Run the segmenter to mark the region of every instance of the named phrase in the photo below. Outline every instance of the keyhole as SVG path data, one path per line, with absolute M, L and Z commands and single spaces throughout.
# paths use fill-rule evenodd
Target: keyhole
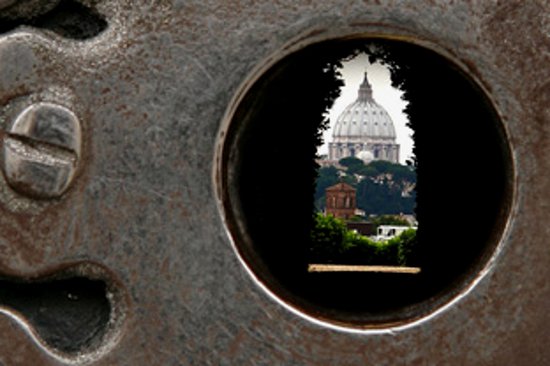
M 224 215 L 235 244 L 237 254 L 271 294 L 304 314 L 335 325 L 360 328 L 382 328 L 417 320 L 447 303 L 472 283 L 490 259 L 499 241 L 509 213 L 513 189 L 513 171 L 511 155 L 505 131 L 498 114 L 476 77 L 459 64 L 430 49 L 408 42 L 377 38 L 356 38 L 315 43 L 283 57 L 262 74 L 254 76 L 249 88 L 240 92 L 224 129 L 219 174 Z M 319 167 L 316 154 L 327 119 L 326 114 L 339 92 L 342 82 L 338 71 L 342 62 L 358 54 L 363 53 L 389 67 L 394 87 L 399 88 L 408 102 L 406 110 L 413 133 L 416 205 L 414 213 L 418 222 L 415 246 L 408 259 L 422 271 L 415 274 L 348 271 L 315 273 L 308 270 L 312 228 L 314 224 L 314 190 Z M 374 159 L 378 159 L 389 151 L 380 146 L 371 152 Z M 341 153 L 347 147 L 338 145 L 334 152 Z M 355 146 L 347 146 L 348 150 L 357 153 Z M 376 129 L 385 121 L 379 120 Z
M 67 267 L 47 276 L 28 279 L 4 276 L 0 278 L 0 305 L 4 312 L 12 313 L 30 325 L 46 348 L 64 359 L 71 359 L 76 355 L 101 354 L 101 349 L 115 337 L 126 315 L 127 303 L 121 287 L 104 268 L 91 263 L 86 263 Z

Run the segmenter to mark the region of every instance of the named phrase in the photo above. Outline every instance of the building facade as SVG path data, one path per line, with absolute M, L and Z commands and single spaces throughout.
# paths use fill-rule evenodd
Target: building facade
M 358 157 L 367 163 L 373 160 L 385 160 L 398 164 L 400 147 L 396 142 L 396 134 L 393 122 L 387 111 L 374 100 L 372 94 L 372 88 L 365 73 L 364 78 L 359 87 L 358 96 L 356 100 L 345 108 L 338 118 L 333 130 L 332 142 L 329 143 L 329 160 L 335 162 L 346 157 Z
M 347 220 L 351 218 L 355 215 L 356 207 L 356 189 L 345 183 L 342 182 L 335 185 L 328 187 L 325 192 L 326 196 L 326 214 L 334 216 L 334 217 Z

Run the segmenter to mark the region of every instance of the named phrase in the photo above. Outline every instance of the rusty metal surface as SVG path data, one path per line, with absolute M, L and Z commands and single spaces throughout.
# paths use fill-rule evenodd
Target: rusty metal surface
M 550 108 L 550 3 L 546 1 L 397 2 L 325 1 L 123 1 L 108 0 L 93 2 L 110 26 L 96 38 L 84 41 L 67 40 L 53 33 L 25 27 L 0 36 L 0 129 L 6 134 L 18 110 L 39 101 L 73 106 L 82 128 L 81 162 L 72 185 L 61 198 L 37 202 L 10 190 L 3 176 L 0 180 L 0 267 L 5 275 L 31 277 L 77 263 L 90 263 L 106 269 L 104 275 L 123 295 L 112 301 L 125 302 L 125 314 L 99 347 L 72 358 L 56 352 L 39 339 L 24 318 L 5 309 L 0 316 L 0 363 L 7 365 L 57 365 L 87 363 L 98 365 L 447 365 L 550 365 L 550 299 L 548 238 L 550 213 Z M 361 332 L 332 328 L 302 317 L 274 300 L 253 279 L 238 260 L 220 215 L 213 172 L 220 139 L 218 135 L 228 104 L 254 70 L 300 44 L 361 33 L 405 37 L 446 53 L 466 66 L 485 87 L 501 115 L 513 152 L 516 187 L 511 217 L 495 256 L 473 287 L 449 305 L 421 321 L 402 328 Z
M 7 182 L 17 193 L 31 197 L 40 198 L 53 198 L 61 196 L 69 186 L 74 176 L 77 166 L 80 149 L 81 133 L 78 118 L 69 110 L 63 106 L 47 103 L 39 103 L 30 106 L 21 113 L 14 122 L 4 140 L 4 160 L 3 171 Z

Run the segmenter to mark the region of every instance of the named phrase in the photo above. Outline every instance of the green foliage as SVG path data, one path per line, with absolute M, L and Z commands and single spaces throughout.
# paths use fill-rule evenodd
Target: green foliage
M 370 178 L 374 178 L 380 175 L 380 172 L 374 167 L 369 164 L 369 165 L 361 167 L 361 168 L 356 171 L 356 175 L 357 174 L 364 177 Z
M 364 210 L 366 214 L 374 214 L 378 215 L 387 214 L 398 214 L 402 213 L 409 214 L 413 213 L 416 203 L 414 194 L 408 197 L 404 197 L 402 193 L 404 189 L 402 185 L 397 184 L 385 178 L 380 180 L 364 179 L 359 182 L 356 187 L 357 191 L 356 196 L 357 205 L 360 209 Z
M 354 187 L 356 187 L 358 182 L 357 178 L 353 175 L 346 175 L 340 178 L 341 181 L 350 185 Z
M 325 199 L 325 190 L 329 187 L 338 183 L 339 181 L 339 175 L 338 171 L 335 167 L 331 166 L 329 167 L 323 167 L 318 170 L 318 176 L 316 182 L 316 188 L 314 197 L 315 207 L 319 210 L 323 210 L 326 204 Z
M 315 216 L 314 226 L 311 232 L 311 245 L 310 249 L 313 254 L 325 256 L 326 258 L 337 257 L 345 250 L 346 242 L 346 236 L 348 231 L 343 221 L 337 219 L 331 216 L 326 216 L 318 212 Z
M 399 265 L 409 265 L 413 257 L 416 243 L 416 229 L 408 229 L 402 233 L 397 237 L 390 240 L 398 240 L 398 248 L 397 259 Z
M 365 168 L 368 168 L 367 175 L 365 176 L 386 175 L 391 176 L 393 181 L 397 182 L 401 182 L 405 181 L 413 183 L 416 182 L 416 174 L 413 167 L 408 165 L 404 165 L 392 163 L 387 161 L 379 160 L 375 160 L 368 164 Z
M 412 229 L 407 230 L 400 235 L 387 241 L 375 241 L 369 238 L 347 229 L 344 222 L 331 216 L 325 216 L 318 213 L 315 217 L 315 223 L 311 235 L 310 260 L 315 262 L 326 263 L 349 264 L 378 265 L 397 265 L 402 266 L 410 264 L 408 259 L 413 251 L 416 241 L 416 230 Z
M 392 215 L 379 215 L 369 220 L 377 227 L 381 225 L 389 225 L 406 226 L 410 226 L 409 222 L 406 220 L 398 216 Z
M 364 164 L 363 161 L 357 158 L 353 157 L 347 157 L 340 160 L 339 164 L 347 168 L 346 172 L 348 176 L 352 176 L 355 174 L 360 170 L 364 168 Z
M 416 175 L 414 167 L 397 164 L 386 161 L 377 160 L 365 165 L 361 160 L 354 157 L 348 157 L 340 160 L 340 164 L 348 168 L 344 172 L 340 172 L 334 167 L 324 167 L 319 170 L 315 195 L 315 204 L 318 210 L 322 210 L 325 206 L 325 189 L 341 181 L 351 185 L 357 189 L 357 207 L 363 210 L 368 214 L 410 214 L 414 212 L 416 200 L 414 191 L 408 196 L 404 196 L 402 192 L 410 190 L 410 187 L 416 184 Z
M 363 166 L 364 164 L 362 160 L 355 157 L 346 157 L 339 160 L 339 164 L 345 167 L 359 166 Z

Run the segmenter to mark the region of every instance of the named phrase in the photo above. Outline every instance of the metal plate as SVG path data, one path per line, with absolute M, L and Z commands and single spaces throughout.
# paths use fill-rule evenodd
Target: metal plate
M 87 362 L 96 365 L 264 364 L 307 365 L 415 364 L 540 365 L 549 364 L 550 286 L 550 252 L 547 246 L 549 210 L 550 127 L 549 2 L 543 1 L 469 2 L 425 1 L 375 4 L 341 1 L 254 2 L 114 1 L 92 1 L 110 25 L 100 36 L 84 41 L 68 40 L 49 32 L 26 27 L 0 37 L 0 129 L 8 131 L 17 106 L 38 99 L 72 106 L 82 125 L 82 150 L 79 170 L 69 190 L 59 199 L 36 202 L 1 188 L 0 266 L 5 274 L 24 277 L 53 272 L 68 265 L 85 262 L 99 264 L 127 299 L 126 315 L 114 334 L 97 350 L 72 359 L 53 351 L 31 333 L 24 319 L 6 310 L 0 320 L 0 362 L 9 365 L 56 365 Z M 363 333 L 330 328 L 301 317 L 267 295 L 238 261 L 220 215 L 213 175 L 220 128 L 227 108 L 242 83 L 271 57 L 277 58 L 305 43 L 354 34 L 399 36 L 435 44 L 469 67 L 470 73 L 485 86 L 501 114 L 513 151 L 516 191 L 511 217 L 497 254 L 480 281 L 443 310 L 407 328 Z

